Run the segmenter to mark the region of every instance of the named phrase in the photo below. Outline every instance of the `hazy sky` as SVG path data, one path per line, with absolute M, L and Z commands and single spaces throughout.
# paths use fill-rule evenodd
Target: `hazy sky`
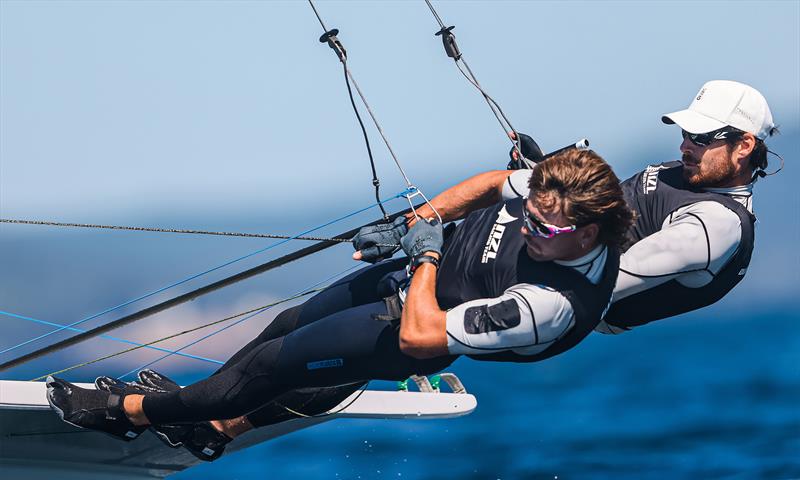
M 330 48 L 316 41 L 322 31 L 307 2 L 211 1 L 1 1 L 0 22 L 0 210 L 4 216 L 20 215 L 124 221 L 132 216 L 254 209 L 283 211 L 287 195 L 319 193 L 369 203 L 371 196 L 366 152 L 346 95 L 339 64 Z M 777 122 L 789 130 L 798 130 L 800 70 L 800 5 L 797 1 L 721 2 L 435 2 L 444 21 L 453 25 L 463 53 L 482 84 L 501 104 L 517 128 L 535 136 L 547 151 L 584 137 L 625 176 L 643 164 L 666 159 L 638 157 L 647 148 L 677 150 L 678 130 L 660 125 L 660 114 L 685 107 L 706 79 L 735 79 L 752 84 L 767 96 Z M 434 19 L 422 0 L 399 2 L 318 2 L 318 8 L 328 27 L 336 27 L 350 55 L 350 65 L 413 181 L 431 190 L 484 169 L 503 168 L 508 145 L 485 104 L 443 52 Z M 370 131 L 386 193 L 398 192 L 403 184 L 374 130 Z

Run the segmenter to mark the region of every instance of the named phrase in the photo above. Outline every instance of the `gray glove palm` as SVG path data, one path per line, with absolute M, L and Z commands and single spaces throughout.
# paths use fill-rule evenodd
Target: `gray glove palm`
M 357 251 L 361 251 L 361 260 L 371 263 L 373 263 L 390 257 L 400 249 L 399 243 L 401 238 L 408 232 L 405 216 L 400 216 L 391 223 L 385 223 L 364 227 L 356 234 L 352 241 L 354 246 Z M 398 245 L 392 247 L 386 245 Z
M 400 241 L 402 248 L 406 254 L 412 257 L 419 255 L 426 252 L 437 252 L 440 256 L 443 244 L 443 229 L 441 223 L 435 219 L 430 221 L 423 219 L 419 219 L 409 231 L 402 237 Z

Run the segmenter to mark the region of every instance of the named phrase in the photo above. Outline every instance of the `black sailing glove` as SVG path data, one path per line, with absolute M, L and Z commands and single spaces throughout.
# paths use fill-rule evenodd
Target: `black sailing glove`
M 436 219 L 430 221 L 423 219 L 419 219 L 415 224 L 401 240 L 401 246 L 405 253 L 412 258 L 426 252 L 435 252 L 441 255 L 443 243 L 443 229 L 441 223 Z
M 361 228 L 352 241 L 354 246 L 357 251 L 361 251 L 362 256 L 361 260 L 371 263 L 374 263 L 390 257 L 400 249 L 400 240 L 408 231 L 407 220 L 404 216 L 400 216 L 391 223 L 383 223 Z M 394 247 L 390 247 L 385 245 L 398 245 Z
M 540 148 L 533 138 L 523 133 L 517 132 L 519 139 L 518 145 L 524 158 L 528 160 L 530 164 L 521 159 L 515 159 L 514 155 L 516 148 L 512 147 L 509 153 L 511 160 L 507 166 L 507 170 L 513 170 L 531 168 L 535 164 L 543 160 L 544 156 Z

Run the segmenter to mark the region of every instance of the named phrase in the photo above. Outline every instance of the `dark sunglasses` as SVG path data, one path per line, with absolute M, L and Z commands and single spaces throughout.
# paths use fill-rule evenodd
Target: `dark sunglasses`
M 706 147 L 718 140 L 725 140 L 735 138 L 742 135 L 744 132 L 733 127 L 725 127 L 711 132 L 696 134 L 690 133 L 682 129 L 682 135 L 684 139 L 687 139 L 696 146 Z
M 530 235 L 537 237 L 548 238 L 552 238 L 560 234 L 574 232 L 578 227 L 578 225 L 571 225 L 564 227 L 560 227 L 546 223 L 527 210 L 526 206 L 528 197 L 523 197 L 522 207 L 523 219 L 523 223 Z

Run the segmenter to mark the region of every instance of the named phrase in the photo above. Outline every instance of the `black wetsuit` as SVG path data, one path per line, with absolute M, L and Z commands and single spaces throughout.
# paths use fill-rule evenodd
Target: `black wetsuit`
M 213 376 L 170 394 L 145 396 L 144 413 L 155 424 L 233 418 L 250 413 L 248 419 L 256 426 L 275 422 L 274 414 L 282 415 L 279 398 L 302 402 L 302 388 L 338 386 L 372 379 L 403 380 L 414 374 L 425 375 L 434 373 L 450 365 L 458 356 L 453 355 L 421 360 L 405 355 L 399 348 L 399 312 L 389 308 L 383 298 L 395 296 L 407 259 L 398 259 L 381 263 L 350 275 L 298 307 L 283 312 L 262 334 L 239 351 Z M 528 359 L 515 354 L 486 355 L 486 360 L 529 361 L 544 358 L 573 346 L 599 322 L 602 312 L 609 302 L 618 269 L 618 253 L 611 255 L 602 281 L 596 286 L 570 269 L 548 262 L 535 262 L 526 255 L 524 245 L 515 235 L 521 235 L 518 228 L 510 234 L 493 267 L 472 278 L 481 284 L 470 290 L 468 280 L 456 289 L 444 288 L 440 302 L 449 307 L 455 295 L 462 302 L 496 294 L 518 283 L 528 281 L 543 284 L 563 293 L 575 307 L 577 325 L 561 344 L 557 341 L 544 355 Z M 482 254 L 485 234 L 492 230 L 498 212 L 507 205 L 500 204 L 469 215 L 445 246 L 442 264 L 445 277 L 450 279 L 451 266 L 461 264 L 460 259 Z M 355 388 L 351 385 L 323 398 L 318 404 L 329 404 L 341 399 Z M 519 200 L 513 200 L 513 206 L 520 209 Z M 483 239 L 476 244 L 474 236 Z
M 406 261 L 398 259 L 373 266 L 348 276 L 300 306 L 283 313 L 276 329 L 293 328 L 288 334 L 272 339 L 276 333 L 269 328 L 238 352 L 214 375 L 172 394 L 145 396 L 144 411 L 153 424 L 233 418 L 252 412 L 281 395 L 303 387 L 328 387 L 373 379 L 402 380 L 414 374 L 432 374 L 446 367 L 455 360 L 455 356 L 421 360 L 403 354 L 399 348 L 399 319 L 382 319 L 389 314 L 382 295 L 388 296 L 385 285 L 391 282 L 392 272 L 404 269 Z M 375 287 L 383 277 L 387 277 L 379 288 Z M 272 423 L 265 419 L 255 423 Z

